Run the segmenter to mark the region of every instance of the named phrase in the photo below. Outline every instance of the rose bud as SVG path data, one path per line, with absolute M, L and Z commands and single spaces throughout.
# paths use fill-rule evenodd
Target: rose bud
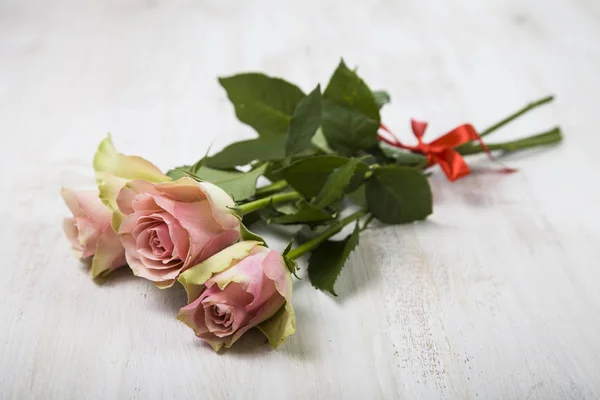
M 266 336 L 270 344 L 275 347 L 284 342 L 287 337 L 295 332 L 295 315 L 291 301 L 292 291 L 292 280 L 283 258 L 277 251 L 271 250 L 254 241 L 243 241 L 229 247 L 181 274 L 179 281 L 186 289 L 189 304 L 181 309 L 177 318 L 191 328 L 197 336 L 210 344 L 216 352 L 224 345 L 229 347 L 251 328 L 256 327 Z
M 235 204 L 232 198 L 217 186 L 208 182 L 198 182 L 190 178 L 182 178 L 176 181 L 155 184 L 145 181 L 137 180 L 126 183 L 118 194 L 117 201 L 120 211 L 125 217 L 119 229 L 119 236 L 126 250 L 126 258 L 134 274 L 152 281 L 160 288 L 171 287 L 181 272 L 201 262 L 239 240 L 240 236 L 240 220 L 233 210 Z
M 110 135 L 100 143 L 94 157 L 93 163 L 101 201 L 112 211 L 112 228 L 117 231 L 124 217 L 119 210 L 116 200 L 118 194 L 121 188 L 128 182 L 132 180 L 143 180 L 155 183 L 171 181 L 173 179 L 162 173 L 160 169 L 150 162 L 140 157 L 134 156 L 128 156 L 117 152 L 111 140 Z
M 63 226 L 66 235 L 72 245 L 73 250 L 77 257 L 82 258 L 92 257 L 92 263 L 91 274 L 94 278 L 102 274 L 109 273 L 119 267 L 126 265 L 124 249 L 117 235 L 110 226 L 111 218 L 111 212 L 102 204 L 97 191 L 74 191 L 63 187 L 61 194 L 73 217 L 65 218 Z

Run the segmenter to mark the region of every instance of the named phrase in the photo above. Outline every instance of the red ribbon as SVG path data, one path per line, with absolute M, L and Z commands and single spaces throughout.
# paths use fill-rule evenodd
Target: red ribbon
M 438 163 L 450 181 L 454 181 L 467 175 L 470 173 L 470 169 L 464 159 L 454 148 L 465 143 L 476 140 L 481 144 L 482 148 L 491 160 L 496 161 L 490 151 L 474 128 L 471 124 L 465 124 L 461 125 L 430 143 L 424 143 L 422 139 L 427 127 L 427 123 L 418 121 L 411 119 L 411 127 L 414 135 L 418 141 L 417 146 L 411 146 L 401 143 L 385 125 L 381 124 L 381 128 L 393 137 L 393 141 L 379 134 L 378 139 L 392 146 L 409 150 L 427 156 L 428 167 Z M 503 166 L 502 172 L 510 173 L 517 171 Z

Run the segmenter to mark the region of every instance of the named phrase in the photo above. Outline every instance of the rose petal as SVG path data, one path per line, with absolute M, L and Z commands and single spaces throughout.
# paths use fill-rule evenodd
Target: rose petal
M 155 197 L 155 200 L 159 206 L 173 216 L 188 233 L 190 241 L 190 251 L 186 260 L 186 265 L 194 264 L 201 261 L 199 258 L 202 251 L 211 240 L 223 230 L 212 217 L 209 202 L 205 200 L 192 203 L 179 202 L 165 197 Z M 234 242 L 226 244 L 228 245 Z
M 197 265 L 183 272 L 179 278 L 179 282 L 184 286 L 188 295 L 188 302 L 192 302 L 197 299 L 204 288 L 206 281 L 210 279 L 212 275 L 228 269 L 247 256 L 259 243 L 255 241 L 242 241 L 226 248 Z
M 78 237 L 79 233 L 77 227 L 75 218 L 68 217 L 63 220 L 63 229 L 65 234 L 67 238 L 71 243 L 73 250 L 78 253 L 77 256 L 81 259 L 83 252 L 83 247 L 79 241 Z
M 172 253 L 174 249 L 174 244 L 171 238 L 168 226 L 163 224 L 156 227 L 155 230 L 159 241 L 160 241 L 161 245 L 168 253 Z
M 123 185 L 120 189 L 116 197 L 116 203 L 119 209 L 123 214 L 128 215 L 134 213 L 134 203 L 139 195 L 141 200 L 143 198 L 150 198 L 150 195 L 157 192 L 154 185 L 150 182 L 139 180 L 128 181 L 130 182 L 125 181 Z
M 170 287 L 174 284 L 176 279 L 180 272 L 180 268 L 175 268 L 167 270 L 151 269 L 146 267 L 142 261 L 134 253 L 126 252 L 126 260 L 135 275 L 152 281 L 156 286 L 162 289 Z
M 126 265 L 125 251 L 117 234 L 109 227 L 103 232 L 98 241 L 95 254 L 92 261 L 91 276 L 95 278 L 103 274 L 111 272 L 118 268 Z
M 246 291 L 253 296 L 253 301 L 248 304 L 247 311 L 254 312 L 275 295 L 279 295 L 276 289 L 274 282 L 263 273 L 263 264 L 265 257 L 271 252 L 263 246 L 258 246 L 253 249 L 251 254 L 229 269 L 214 276 L 206 283 L 209 286 L 215 283 L 222 287 L 232 281 L 240 283 Z
M 208 332 L 208 329 L 205 324 L 204 308 L 201 304 L 202 299 L 198 298 L 193 302 L 182 308 L 180 310 L 177 316 L 177 319 L 184 323 L 193 330 L 196 335 L 199 335 Z
M 95 171 L 100 172 L 107 172 L 124 179 L 133 180 L 138 179 L 153 182 L 164 182 L 172 179 L 162 173 L 160 169 L 150 162 L 138 156 L 128 156 L 117 152 L 109 135 L 100 144 L 94 157 L 93 164 Z
M 230 230 L 221 233 L 215 236 L 204 248 L 200 254 L 196 259 L 192 259 L 186 263 L 190 266 L 196 265 L 198 263 L 211 257 L 219 252 L 235 243 L 239 240 L 240 236 L 239 231 L 235 230 Z
M 225 347 L 230 347 L 234 343 L 245 333 L 250 329 L 257 326 L 275 316 L 282 307 L 287 304 L 285 300 L 282 296 L 279 295 L 272 298 L 262 305 L 260 309 L 256 311 L 253 318 L 247 323 L 247 325 L 239 329 L 229 340 L 225 342 Z M 267 336 L 268 340 L 269 336 Z
M 289 302 L 291 302 L 292 292 L 292 282 L 291 275 L 281 255 L 276 251 L 270 250 L 266 256 L 263 263 L 263 270 L 265 275 L 271 280 L 275 282 L 275 285 L 280 294 Z
M 263 269 L 266 276 L 273 280 L 278 291 L 286 300 L 284 307 L 280 308 L 275 315 L 257 326 L 267 338 L 272 347 L 276 347 L 285 341 L 287 337 L 295 333 L 295 314 L 292 302 L 292 284 L 291 275 L 284 262 L 280 254 L 271 250 L 263 262 Z
M 78 232 L 78 239 L 83 249 L 82 257 L 85 258 L 89 257 L 93 255 L 95 251 L 97 242 L 101 234 L 92 221 L 85 217 L 76 217 L 75 222 Z
M 232 210 L 235 206 L 235 203 L 231 197 L 221 188 L 209 182 L 199 182 L 199 186 L 206 196 L 211 206 L 212 214 L 215 219 L 221 226 L 223 230 L 239 229 L 240 223 L 239 219 L 234 214 Z
M 188 203 L 202 201 L 207 198 L 204 192 L 200 188 L 199 183 L 193 179 L 188 177 L 184 177 L 175 181 L 164 183 L 160 183 L 156 185 L 156 189 L 162 197 L 165 197 L 170 199 Z

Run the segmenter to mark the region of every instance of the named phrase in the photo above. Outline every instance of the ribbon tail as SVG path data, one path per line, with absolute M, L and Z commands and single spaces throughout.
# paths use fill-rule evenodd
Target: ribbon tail
M 390 139 L 378 133 L 378 139 L 386 143 L 391 146 L 412 151 L 417 151 L 419 146 L 411 146 L 405 145 L 396 137 L 392 131 L 383 124 L 380 124 L 380 129 L 384 131 L 390 135 L 392 139 Z
M 476 133 L 476 137 L 475 140 L 478 141 L 482 148 L 485 153 L 490 160 L 500 165 L 501 167 L 499 171 L 499 172 L 506 173 L 514 173 L 518 171 L 517 169 L 513 168 L 507 166 L 501 162 L 495 157 L 494 157 L 492 153 L 484 142 L 480 135 Z
M 432 162 L 439 164 L 449 181 L 453 182 L 461 178 L 470 174 L 470 169 L 462 156 L 456 151 L 452 149 L 447 149 L 432 156 Z

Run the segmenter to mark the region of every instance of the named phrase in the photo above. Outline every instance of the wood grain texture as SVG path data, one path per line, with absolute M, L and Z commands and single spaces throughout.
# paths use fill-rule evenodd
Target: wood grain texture
M 0 399 L 157 399 L 180 398 L 233 399 L 440 399 L 595 399 L 600 397 L 600 201 L 599 180 L 600 8 L 596 0 L 518 0 L 288 1 L 46 1 L 1 0 L 0 5 L 0 212 L 2 218 L 0 280 Z M 489 137 L 500 140 L 536 133 L 560 122 L 567 139 L 562 146 L 504 158 L 520 172 L 509 176 L 484 172 L 491 164 L 484 159 L 471 159 L 474 175 L 451 185 L 438 171 L 431 177 L 436 211 L 426 223 L 395 227 L 378 226 L 366 232 L 337 284 L 338 299 L 314 290 L 306 279 L 295 282 L 294 302 L 298 313 L 298 333 L 276 352 L 269 349 L 259 335 L 247 336 L 240 345 L 219 355 L 197 342 L 189 330 L 173 317 L 186 298 L 182 290 L 162 291 L 123 272 L 101 286 L 91 281 L 82 265 L 72 258 L 60 224 L 67 211 L 57 194 L 61 184 L 73 185 L 81 171 L 91 177 L 91 159 L 97 143 L 110 131 L 119 150 L 147 157 L 165 169 L 203 154 L 211 142 L 214 149 L 253 133 L 238 122 L 215 77 L 256 69 L 297 82 L 305 91 L 327 80 L 341 55 L 374 87 L 391 91 L 393 103 L 382 111 L 385 123 L 407 139 L 410 116 L 430 120 L 429 138 L 468 120 L 482 129 L 532 99 L 554 92 L 558 101 Z M 273 238 L 275 245 L 283 248 L 284 238 Z

